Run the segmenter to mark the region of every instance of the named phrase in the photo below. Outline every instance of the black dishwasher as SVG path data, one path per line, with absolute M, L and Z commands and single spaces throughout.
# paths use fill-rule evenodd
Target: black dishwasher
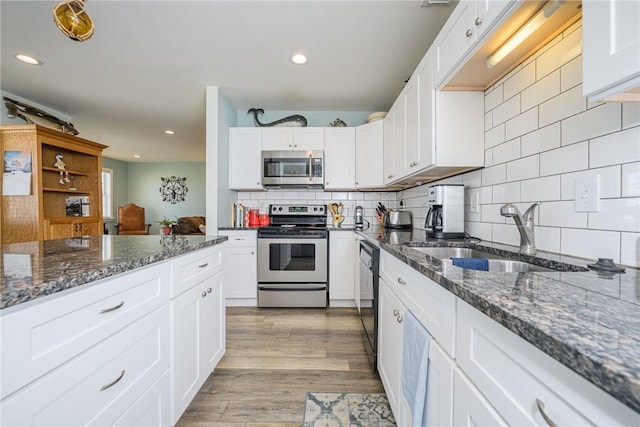
M 379 248 L 363 240 L 360 242 L 359 255 L 359 292 L 356 296 L 360 318 L 363 328 L 363 338 L 368 357 L 373 371 L 377 373 L 377 341 L 378 307 L 379 267 Z

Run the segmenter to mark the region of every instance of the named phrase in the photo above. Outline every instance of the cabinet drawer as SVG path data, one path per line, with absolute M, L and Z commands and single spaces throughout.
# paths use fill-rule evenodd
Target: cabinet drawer
M 224 243 L 226 247 L 247 246 L 257 246 L 257 231 L 253 230 L 221 230 L 218 234 L 228 236 L 228 240 Z
M 170 425 L 170 390 L 169 369 L 141 396 L 133 404 L 113 425 L 117 426 L 166 426 Z
M 546 425 L 542 411 L 558 425 L 640 425 L 640 414 L 636 413 L 586 380 L 466 303 L 459 301 L 458 307 L 457 344 L 457 360 L 460 367 L 509 425 Z
M 207 277 L 222 269 L 222 250 L 220 246 L 206 248 L 180 257 L 172 261 L 172 281 L 170 298 L 173 298 L 189 289 Z
M 32 425 L 36 426 L 55 425 L 110 425 L 127 412 L 134 402 L 160 378 L 169 369 L 169 326 L 168 303 L 163 307 L 148 315 L 55 370 L 29 386 L 2 401 L 2 425 Z
M 62 292 L 31 306 L 18 309 L 2 317 L 2 327 L 3 341 L 1 351 L 2 397 L 6 396 L 89 348 L 153 310 L 168 302 L 169 268 L 167 262 L 109 279 L 100 280 L 92 284 Z
M 455 311 L 456 298 L 453 294 L 385 251 L 381 251 L 380 276 L 385 279 L 407 307 L 429 332 L 449 355 L 454 356 Z

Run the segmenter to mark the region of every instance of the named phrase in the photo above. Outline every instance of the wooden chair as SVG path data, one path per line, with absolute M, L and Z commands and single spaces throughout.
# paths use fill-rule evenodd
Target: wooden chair
M 148 235 L 151 224 L 145 224 L 145 209 L 132 203 L 118 208 L 118 222 L 115 226 L 118 235 Z

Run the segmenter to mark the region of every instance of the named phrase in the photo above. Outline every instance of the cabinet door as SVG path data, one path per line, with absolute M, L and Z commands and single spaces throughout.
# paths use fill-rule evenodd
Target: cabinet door
M 355 188 L 355 128 L 327 128 L 325 132 L 325 189 L 334 189 L 349 190 Z
M 383 186 L 383 120 L 379 120 L 374 122 L 356 127 L 356 162 L 355 167 L 356 177 L 355 188 L 373 188 Z
M 378 370 L 394 415 L 399 416 L 403 411 L 402 376 L 402 356 L 403 338 L 402 317 L 406 308 L 389 288 L 385 281 L 381 279 L 379 288 L 378 327 Z M 402 420 L 397 419 L 399 426 Z
M 405 155 L 404 162 L 402 166 L 402 175 L 408 175 L 417 171 L 417 166 L 420 159 L 419 138 L 420 140 L 420 115 L 421 115 L 419 99 L 419 88 L 420 84 L 418 75 L 414 74 L 406 85 L 404 90 L 405 116 Z
M 406 127 L 405 120 L 405 91 L 398 98 L 394 104 L 394 113 L 393 140 L 393 153 L 394 169 L 396 176 L 394 180 L 406 176 L 407 170 L 409 168 L 405 168 L 406 159 L 405 150 L 405 131 Z
M 200 326 L 202 333 L 203 363 L 203 375 L 206 379 L 225 353 L 225 301 L 223 287 L 223 283 L 225 275 L 225 271 L 220 271 L 212 277 L 203 282 L 201 295 L 206 292 Z
M 453 409 L 453 394 L 454 372 L 455 366 L 453 361 L 444 351 L 435 340 L 431 340 L 429 351 L 428 384 L 427 385 L 427 420 L 426 425 L 433 426 L 448 426 L 452 425 Z
M 505 14 L 509 6 L 510 0 L 475 0 L 475 15 L 473 15 L 473 27 L 478 38 L 483 36 L 485 33 L 493 28 L 500 17 Z
M 103 230 L 101 229 L 99 221 L 94 222 L 77 222 L 77 230 L 81 236 L 98 235 L 102 234 Z
M 435 49 L 435 76 L 436 86 L 439 87 L 444 84 L 444 80 L 463 59 L 468 50 L 472 47 L 477 37 L 474 23 L 475 5 L 473 0 L 461 0 L 458 4 L 440 32 L 437 39 L 434 43 Z
M 354 233 L 350 231 L 331 231 L 329 238 L 329 292 L 330 300 L 354 300 L 354 261 L 353 257 L 355 253 L 353 248 L 355 243 Z
M 76 223 L 74 222 L 72 223 L 48 224 L 45 228 L 44 236 L 45 240 L 56 239 L 62 239 L 72 237 L 75 235 L 75 231 Z
M 434 136 L 435 124 L 435 96 L 433 84 L 433 50 L 429 50 L 421 63 L 418 67 L 416 73 L 419 84 L 418 90 L 419 116 L 417 119 L 417 124 L 419 131 L 417 162 L 415 169 L 419 170 L 427 168 L 435 164 L 435 140 Z
M 172 332 L 171 337 L 172 353 L 172 425 L 175 424 L 196 394 L 206 379 L 208 373 L 203 371 L 204 362 L 203 358 L 204 354 L 202 338 L 204 324 L 201 319 L 205 318 L 204 312 L 206 305 L 205 300 L 207 295 L 206 287 L 199 285 L 192 288 L 171 301 L 170 306 Z
M 489 404 L 475 387 L 460 371 L 456 370 L 454 376 L 454 391 L 453 414 L 453 426 L 460 427 L 485 426 L 508 426 Z
M 293 135 L 293 128 L 281 127 L 268 127 L 259 129 L 262 133 L 262 150 L 270 151 L 294 150 Z
M 230 189 L 239 190 L 262 190 L 261 177 L 262 173 L 261 162 L 261 129 L 257 128 L 231 128 L 230 133 L 229 162 L 229 185 Z
M 383 128 L 383 180 L 384 184 L 388 184 L 392 182 L 396 179 L 395 162 L 394 156 L 395 154 L 394 140 L 395 116 L 395 112 L 394 105 L 388 112 L 384 119 Z
M 225 249 L 225 269 L 227 276 L 225 294 L 226 298 L 257 298 L 257 260 L 256 245 L 251 246 L 227 246 Z
M 296 150 L 317 150 L 321 151 L 324 150 L 324 128 L 304 127 L 294 128 L 293 129 L 293 148 Z
M 640 1 L 583 1 L 583 92 L 593 101 L 602 99 L 640 86 L 640 33 L 638 29 L 640 25 Z M 635 100 L 640 99 L 640 94 L 635 92 Z

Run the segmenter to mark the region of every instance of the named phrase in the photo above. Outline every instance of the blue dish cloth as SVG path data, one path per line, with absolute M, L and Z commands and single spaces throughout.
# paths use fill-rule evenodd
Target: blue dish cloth
M 402 385 L 403 392 L 412 414 L 412 427 L 419 427 L 426 426 L 427 419 L 426 414 L 427 386 L 428 379 L 429 351 L 431 336 L 427 330 L 423 327 L 408 309 L 404 314 L 403 329 L 403 352 Z
M 466 269 L 484 271 L 489 271 L 489 260 L 485 258 L 451 258 L 454 266 Z

